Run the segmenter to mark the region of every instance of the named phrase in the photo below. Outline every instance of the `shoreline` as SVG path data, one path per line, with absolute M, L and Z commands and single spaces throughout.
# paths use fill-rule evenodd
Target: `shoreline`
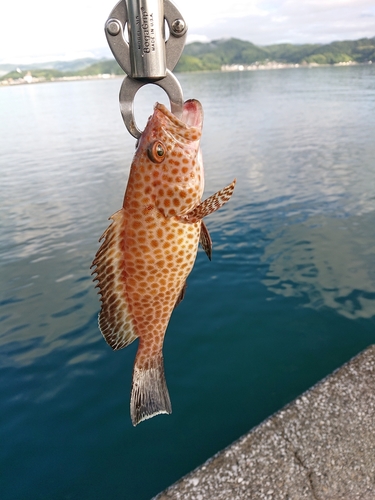
M 225 65 L 221 66 L 221 71 L 227 72 L 236 71 L 251 71 L 264 70 L 279 69 L 302 68 L 323 67 L 346 66 L 350 66 L 365 65 L 372 64 L 372 60 L 366 63 L 359 63 L 354 61 L 342 62 L 331 64 L 305 63 L 279 63 L 275 61 L 270 61 L 265 63 L 255 63 L 248 65 L 239 64 Z
M 302 64 L 280 63 L 273 61 L 265 63 L 256 63 L 249 65 L 238 64 L 228 65 L 223 65 L 219 70 L 191 71 L 179 72 L 186 74 L 186 73 L 229 72 L 260 71 L 283 69 L 315 68 L 320 67 L 337 67 L 360 66 L 372 65 L 372 60 L 365 63 L 358 63 L 354 61 L 336 63 L 334 64 L 320 64 L 316 63 Z M 61 82 L 87 80 L 110 79 L 123 77 L 126 75 L 118 75 L 106 73 L 93 75 L 86 75 L 82 76 L 78 75 L 46 78 L 46 77 L 32 77 L 32 71 L 28 71 L 25 76 L 17 79 L 10 78 L 5 80 L 0 80 L 0 87 L 14 86 L 54 82 Z
M 78 76 L 64 76 L 55 78 L 37 77 L 32 76 L 31 72 L 28 72 L 28 74 L 21 78 L 17 79 L 9 79 L 0 81 L 0 87 L 25 85 L 43 83 L 72 81 L 87 80 L 110 79 L 120 77 L 124 75 L 104 74 L 92 75 Z

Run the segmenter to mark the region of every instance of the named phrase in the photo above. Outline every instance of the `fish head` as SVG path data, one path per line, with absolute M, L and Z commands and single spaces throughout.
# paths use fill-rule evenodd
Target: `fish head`
M 200 203 L 204 188 L 204 178 L 202 156 L 200 150 L 200 140 L 202 132 L 203 118 L 203 109 L 198 100 L 188 100 L 184 104 L 181 118 L 177 118 L 162 104 L 156 103 L 152 117 L 151 115 L 139 141 L 133 164 L 138 168 L 139 174 L 143 176 L 154 205 L 167 218 L 186 214 Z

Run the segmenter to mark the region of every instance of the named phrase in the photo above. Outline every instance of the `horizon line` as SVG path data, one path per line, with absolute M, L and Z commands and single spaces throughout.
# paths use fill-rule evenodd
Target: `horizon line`
M 39 63 L 44 64 L 50 62 L 66 62 L 77 61 L 81 59 L 91 59 L 96 60 L 113 57 L 109 47 L 104 46 L 88 49 L 82 49 L 75 52 L 46 55 L 47 54 L 20 56 L 15 56 L 13 60 L 9 57 L 0 58 L 0 66 L 13 65 L 37 64 Z M 265 47 L 277 45 L 294 45 L 298 46 L 307 45 L 327 45 L 338 42 L 355 41 L 366 39 L 370 40 L 375 38 L 375 35 L 371 37 L 350 38 L 342 39 L 333 39 L 329 42 L 308 42 L 298 43 L 287 41 L 287 40 L 274 43 L 262 44 L 257 44 L 251 41 L 233 36 L 210 39 L 205 35 L 197 35 L 193 34 L 188 37 L 186 45 L 194 43 L 210 43 L 218 41 L 235 39 L 250 43 L 258 47 Z M 101 57 L 99 53 L 103 54 Z

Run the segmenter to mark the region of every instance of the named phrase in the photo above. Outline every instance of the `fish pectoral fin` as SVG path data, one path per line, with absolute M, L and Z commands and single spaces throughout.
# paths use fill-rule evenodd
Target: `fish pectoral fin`
M 207 216 L 219 209 L 222 206 L 229 200 L 233 193 L 236 182 L 236 178 L 232 183 L 221 190 L 212 195 L 192 210 L 186 214 L 179 217 L 179 219 L 188 222 L 192 223 L 197 222 Z
M 183 299 L 184 299 L 186 291 L 187 286 L 187 282 L 185 280 L 183 287 L 182 287 L 178 297 L 175 303 L 174 308 L 176 308 Z
M 201 227 L 200 235 L 200 239 L 199 241 L 202 247 L 211 262 L 212 256 L 212 241 L 210 235 L 206 226 L 204 222 L 202 220 Z
M 146 361 L 145 365 L 141 367 L 137 365 L 137 359 L 134 367 L 131 393 L 130 410 L 132 422 L 134 426 L 143 421 L 159 414 L 170 414 L 172 410 L 164 372 L 164 366 L 162 352 Z

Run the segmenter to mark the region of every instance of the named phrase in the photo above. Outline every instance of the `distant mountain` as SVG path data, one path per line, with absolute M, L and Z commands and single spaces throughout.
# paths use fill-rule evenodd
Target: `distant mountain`
M 85 58 L 69 61 L 56 61 L 52 63 L 52 65 L 45 64 L 42 68 L 52 68 L 61 71 L 78 71 L 83 69 L 95 63 L 97 63 L 97 59 L 91 58 Z
M 0 72 L 7 72 L 5 73 L 19 69 L 22 71 L 27 71 L 35 69 L 54 69 L 60 71 L 77 71 L 86 68 L 91 65 L 98 62 L 98 60 L 93 58 L 83 58 L 70 61 L 53 61 L 43 62 L 28 64 L 0 64 Z
M 266 60 L 269 56 L 268 52 L 263 47 L 259 47 L 249 42 L 233 38 L 213 41 L 208 43 L 195 42 L 188 45 L 184 48 L 183 54 L 175 70 L 176 72 L 181 71 L 189 71 L 189 68 L 197 67 L 202 70 L 215 70 L 220 69 L 222 65 L 235 64 L 250 64 L 256 61 L 261 61 Z
M 102 74 L 121 75 L 125 73 L 120 67 L 115 60 L 106 59 L 96 62 L 88 67 L 84 68 L 77 72 L 78 75 L 82 76 L 97 75 Z
M 185 46 L 182 56 L 174 71 L 176 72 L 220 70 L 223 65 L 251 65 L 272 62 L 287 64 L 333 64 L 351 62 L 364 63 L 375 60 L 375 37 L 351 41 L 339 41 L 328 44 L 306 44 L 302 45 L 284 44 L 278 44 L 266 46 L 257 46 L 250 42 L 241 40 L 235 38 L 218 40 L 207 43 L 195 42 Z M 100 59 L 85 58 L 72 61 L 54 61 L 30 65 L 0 65 L 0 81 L 21 78 L 28 72 L 37 78 L 39 77 L 48 80 L 52 78 L 93 76 L 103 74 L 120 75 L 124 73 L 115 60 L 111 59 Z
M 196 42 L 186 46 L 175 71 L 218 70 L 223 65 L 248 65 L 270 61 L 287 64 L 332 64 L 351 61 L 361 63 L 375 60 L 375 37 L 370 39 L 366 38 L 355 41 L 348 41 L 334 42 L 325 45 L 317 44 L 294 45 L 290 44 L 279 44 L 260 47 L 248 42 L 233 38 L 225 40 L 218 40 L 207 43 Z
M 120 75 L 125 74 L 115 60 L 109 59 L 96 60 L 91 58 L 85 59 L 78 59 L 74 61 L 54 61 L 36 64 L 21 64 L 17 65 L 7 64 L 0 64 L 0 74 L 3 73 L 0 80 L 5 80 L 11 78 L 15 78 L 17 74 L 26 74 L 29 70 L 34 77 L 43 73 L 43 77 L 46 74 L 53 74 L 55 78 L 66 76 L 81 76 L 100 75 L 104 73 L 115 75 Z

